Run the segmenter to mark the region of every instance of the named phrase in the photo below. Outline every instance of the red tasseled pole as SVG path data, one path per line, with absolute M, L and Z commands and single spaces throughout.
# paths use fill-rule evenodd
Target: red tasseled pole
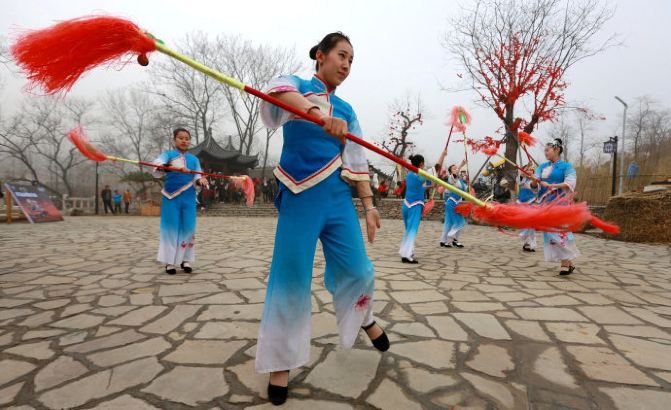
M 27 88 L 41 87 L 47 95 L 69 91 L 76 81 L 87 71 L 98 66 L 119 60 L 125 56 L 136 55 L 146 58 L 146 54 L 156 50 L 155 40 L 148 36 L 136 25 L 130 21 L 114 17 L 100 16 L 90 16 L 64 21 L 48 28 L 27 32 L 21 35 L 11 47 L 11 52 L 17 64 L 26 74 L 30 82 Z
M 71 130 L 68 134 L 68 138 L 77 148 L 83 155 L 92 160 L 100 162 L 106 160 L 107 156 L 90 143 L 83 130 L 81 126 L 77 126 Z

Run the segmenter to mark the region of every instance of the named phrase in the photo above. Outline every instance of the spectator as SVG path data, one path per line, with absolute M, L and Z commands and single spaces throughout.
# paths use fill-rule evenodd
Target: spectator
M 110 213 L 114 214 L 114 210 L 112 206 L 112 192 L 109 186 L 110 185 L 105 185 L 104 189 L 101 192 L 101 197 L 102 201 L 103 201 L 105 214 L 108 214 L 108 208 Z
M 131 201 L 131 194 L 128 188 L 124 192 L 123 196 L 123 200 L 125 207 L 125 213 L 128 214 L 129 212 L 129 208 Z
M 114 203 L 114 208 L 113 213 L 116 214 L 121 214 L 121 208 L 122 196 L 119 192 L 118 190 L 114 190 L 114 193 L 112 198 Z
M 386 182 L 387 181 L 383 179 L 380 183 L 377 189 L 378 192 L 381 198 L 387 198 L 388 194 L 388 188 Z

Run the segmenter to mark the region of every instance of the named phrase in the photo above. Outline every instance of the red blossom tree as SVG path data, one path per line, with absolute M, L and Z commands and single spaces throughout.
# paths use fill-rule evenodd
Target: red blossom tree
M 531 134 L 539 123 L 555 120 L 561 107 L 565 105 L 564 93 L 568 85 L 565 79 L 567 70 L 582 59 L 592 56 L 615 44 L 615 36 L 609 37 L 596 45 L 592 44 L 595 36 L 612 16 L 614 12 L 599 0 L 568 1 L 550 0 L 475 0 L 472 10 L 465 7 L 459 17 L 453 21 L 453 31 L 446 34 L 443 44 L 445 48 L 457 58 L 465 73 L 463 77 L 480 97 L 480 102 L 493 110 L 504 126 L 506 147 L 505 156 L 515 163 L 518 149 L 517 130 L 521 129 Z M 512 165 L 506 163 L 506 177 L 513 185 L 515 169 Z

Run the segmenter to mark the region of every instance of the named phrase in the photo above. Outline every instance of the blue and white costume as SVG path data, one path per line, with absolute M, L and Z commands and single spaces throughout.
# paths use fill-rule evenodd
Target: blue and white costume
M 559 262 L 563 260 L 572 260 L 580 255 L 576 245 L 573 233 L 569 232 L 544 232 L 544 255 L 546 261 Z M 576 183 L 576 172 L 572 165 L 562 160 L 559 160 L 554 163 L 550 161 L 540 164 L 535 174 L 541 181 L 551 184 L 558 184 L 563 183 L 567 185 L 572 193 L 575 189 Z M 538 194 L 539 202 L 544 203 L 560 200 L 566 194 L 565 190 L 550 190 L 539 185 Z
M 193 183 L 200 178 L 197 174 L 191 174 L 176 172 L 165 172 L 156 168 L 153 175 L 158 178 L 164 177 L 164 186 L 161 192 L 163 196 L 161 204 L 160 240 L 157 260 L 163 264 L 179 266 L 183 262 L 193 262 L 195 258 L 196 202 L 196 191 Z M 166 165 L 177 168 L 184 168 L 195 171 L 202 171 L 198 158 L 190 153 L 183 153 L 178 150 L 170 150 L 160 155 L 153 163 L 159 165 Z
M 274 250 L 256 352 L 256 370 L 261 373 L 292 369 L 303 365 L 309 360 L 311 328 L 311 290 L 313 263 L 317 240 L 321 241 L 326 263 L 324 277 L 325 287 L 333 296 L 341 347 L 350 348 L 355 341 L 361 326 L 373 323 L 372 311 L 374 280 L 374 268 L 366 254 L 361 229 L 351 196 L 350 185 L 345 181 L 369 181 L 368 165 L 363 148 L 349 141 L 343 145 L 338 139 L 326 134 L 320 126 L 294 117 L 288 112 L 266 103 L 262 103 L 261 113 L 264 124 L 271 128 L 282 126 L 284 141 L 279 165 L 274 173 L 280 183 L 280 190 L 275 202 L 279 212 Z M 362 133 L 356 116 L 351 106 L 336 95 L 316 75 L 308 81 L 295 76 L 284 76 L 272 81 L 265 92 L 298 92 L 320 108 L 323 113 L 346 120 L 350 133 L 361 137 Z
M 519 179 L 519 190 L 517 199 L 517 203 L 524 204 L 533 204 L 536 200 L 536 191 L 530 187 L 531 179 L 527 176 L 520 172 Z M 519 235 L 523 242 L 523 246 L 527 246 L 531 249 L 535 249 L 537 245 L 536 238 L 536 231 L 533 229 L 525 229 L 520 231 Z
M 399 251 L 400 256 L 403 258 L 413 259 L 415 245 L 415 241 L 420 225 L 424 203 L 425 193 L 426 189 L 430 184 L 427 179 L 414 173 L 408 173 L 406 180 L 406 192 L 402 209 L 402 215 L 405 228 L 405 233 L 402 239 Z
M 462 197 L 457 194 L 450 191 L 446 190 L 444 194 L 445 204 L 445 220 L 440 242 L 449 244 L 456 240 L 458 241 L 460 234 L 466 224 L 465 218 L 455 211 L 456 206 L 462 201 Z M 448 183 L 458 188 L 463 191 L 467 191 L 467 184 L 462 178 L 455 179 L 453 175 L 448 175 Z

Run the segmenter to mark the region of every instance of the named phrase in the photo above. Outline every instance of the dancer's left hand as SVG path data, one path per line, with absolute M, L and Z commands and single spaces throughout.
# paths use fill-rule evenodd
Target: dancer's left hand
M 202 177 L 198 180 L 199 185 L 200 185 L 204 188 L 208 188 L 209 190 L 209 183 L 207 179 L 208 178 Z
M 377 209 L 372 209 L 365 212 L 367 231 L 368 241 L 373 244 L 375 237 L 377 229 L 381 228 L 381 219 L 379 213 Z

